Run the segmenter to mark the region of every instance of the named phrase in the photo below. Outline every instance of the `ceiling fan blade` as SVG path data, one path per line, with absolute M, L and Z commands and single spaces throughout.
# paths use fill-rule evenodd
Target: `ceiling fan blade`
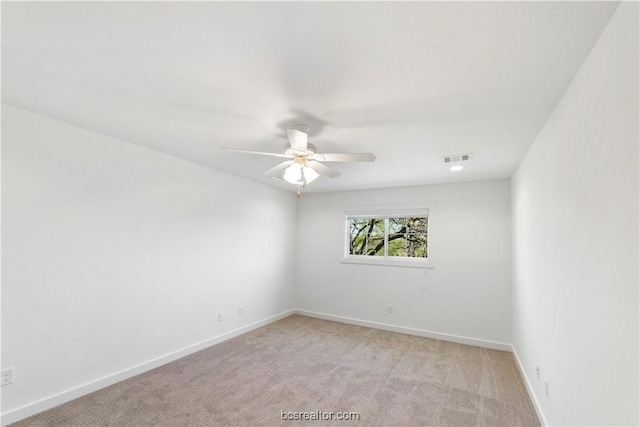
M 332 178 L 334 178 L 341 175 L 341 173 L 321 163 L 311 160 L 313 161 L 308 161 L 306 165 L 312 169 L 319 174 Z
M 290 158 L 287 155 L 279 153 L 262 152 L 254 151 L 239 149 L 229 148 L 225 147 L 221 147 L 220 149 L 230 151 L 238 152 L 248 154 L 253 154 L 270 156 L 284 158 Z
M 263 172 L 262 173 L 262 174 L 272 176 L 278 175 L 280 173 L 289 166 L 295 162 L 293 160 L 289 160 L 281 163 Z
M 307 150 L 307 145 L 308 135 L 301 131 L 294 129 L 287 129 L 287 134 L 292 148 L 299 150 Z
M 324 154 L 317 153 L 308 157 L 311 159 L 323 161 L 334 162 L 371 162 L 375 161 L 376 157 L 373 153 L 330 153 Z

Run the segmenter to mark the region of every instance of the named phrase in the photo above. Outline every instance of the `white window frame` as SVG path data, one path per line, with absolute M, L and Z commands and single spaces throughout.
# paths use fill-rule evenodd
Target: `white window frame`
M 434 269 L 433 244 L 433 219 L 435 216 L 435 209 L 433 205 L 421 205 L 402 208 L 378 207 L 370 207 L 350 208 L 345 210 L 344 249 L 342 263 L 353 264 L 361 264 L 417 268 L 430 269 Z M 385 256 L 353 255 L 349 253 L 350 239 L 350 222 L 351 218 L 385 218 L 385 248 L 387 244 L 388 234 L 387 222 L 386 219 L 391 218 L 414 217 L 428 217 L 428 226 L 427 230 L 428 242 L 428 258 L 392 257 Z

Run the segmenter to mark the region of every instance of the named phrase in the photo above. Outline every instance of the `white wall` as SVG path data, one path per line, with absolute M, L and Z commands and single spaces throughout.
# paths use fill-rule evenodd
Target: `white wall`
M 315 194 L 304 194 L 299 201 L 297 254 L 296 301 L 298 309 L 356 320 L 380 323 L 442 334 L 441 339 L 451 335 L 471 338 L 479 345 L 511 343 L 511 276 L 510 189 L 508 180 Z M 348 264 L 340 263 L 344 250 L 345 210 L 350 207 L 375 206 L 411 206 L 417 204 L 431 204 L 435 209 L 430 219 L 430 231 L 433 237 L 430 250 L 436 262 L 434 270 L 397 267 Z M 394 314 L 387 313 L 387 305 L 394 306 Z
M 295 195 L 210 169 L 3 104 L 2 119 L 2 226 L 3 230 L 2 275 L 2 366 L 15 368 L 15 383 L 2 388 L 2 411 L 6 414 L 27 405 L 32 407 L 14 413 L 14 418 L 48 406 L 36 402 L 77 388 L 95 382 L 131 368 L 270 318 L 293 308 L 293 274 L 289 260 L 294 256 L 296 201 Z M 238 316 L 238 305 L 245 305 L 245 315 Z M 217 321 L 219 310 L 227 316 L 222 323 Z
M 639 387 L 638 220 L 639 138 L 638 2 L 622 3 L 515 174 L 512 184 L 514 251 L 513 345 L 543 416 L 549 425 L 639 425 Z M 540 365 L 550 385 L 550 396 L 545 398 L 543 382 L 536 379 L 535 364 Z

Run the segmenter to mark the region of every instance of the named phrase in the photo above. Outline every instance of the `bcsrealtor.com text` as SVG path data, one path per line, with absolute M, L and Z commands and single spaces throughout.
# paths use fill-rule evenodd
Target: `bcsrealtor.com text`
M 281 410 L 281 420 L 293 420 L 316 421 L 360 421 L 360 414 L 356 412 L 344 412 L 322 411 L 318 410 L 314 411 L 285 411 Z

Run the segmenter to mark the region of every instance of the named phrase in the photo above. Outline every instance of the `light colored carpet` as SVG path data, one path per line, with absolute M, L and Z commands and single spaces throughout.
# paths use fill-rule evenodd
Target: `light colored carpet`
M 113 426 L 322 425 L 388 426 L 393 425 L 468 426 L 477 425 L 500 426 L 539 426 L 538 421 L 513 358 L 509 353 L 294 315 L 158 368 L 18 422 L 12 426 Z M 282 420 L 283 410 L 286 416 L 296 416 L 288 412 L 308 412 L 310 418 L 319 411 L 335 413 L 333 420 Z M 360 420 L 335 420 L 339 412 L 356 412 Z

